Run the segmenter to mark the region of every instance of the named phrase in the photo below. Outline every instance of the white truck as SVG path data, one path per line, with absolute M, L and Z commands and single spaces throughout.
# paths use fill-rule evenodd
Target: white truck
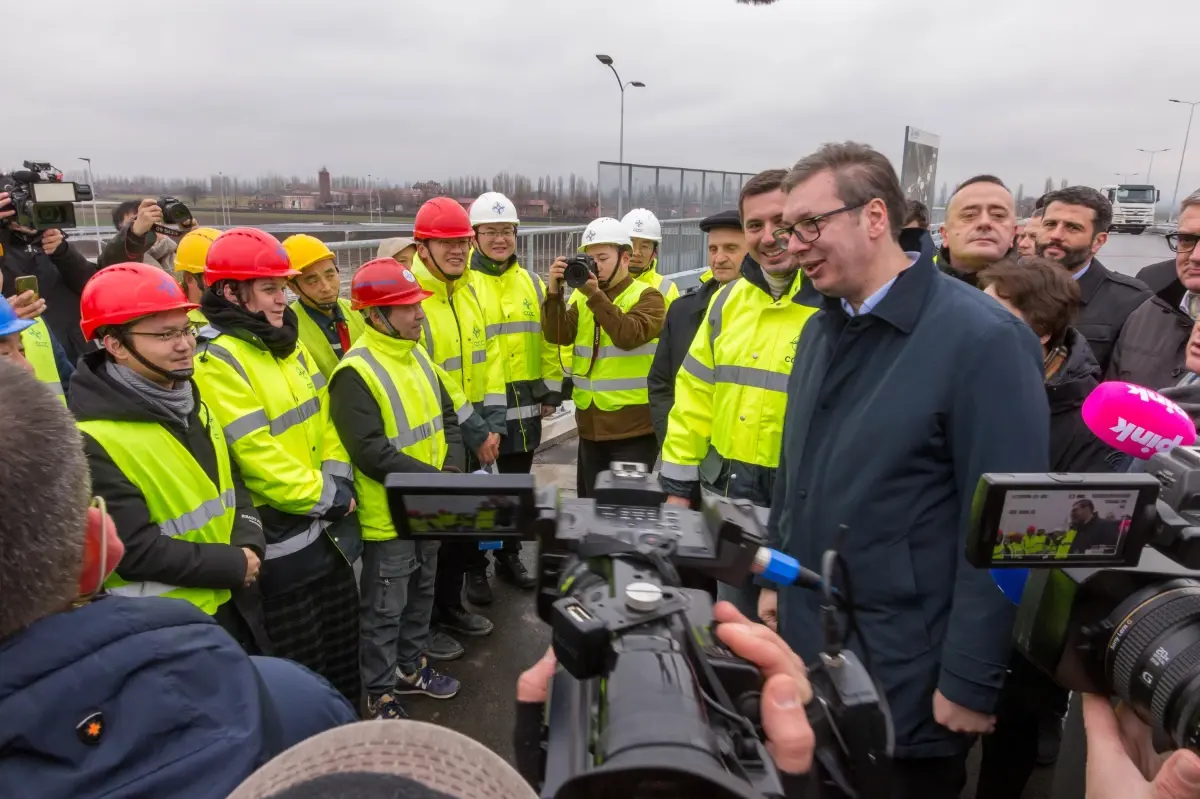
M 1137 184 L 1120 184 L 1102 187 L 1101 192 L 1111 201 L 1113 214 L 1110 230 L 1116 232 L 1126 231 L 1136 235 L 1140 234 L 1148 227 L 1153 226 L 1155 219 L 1155 207 L 1160 197 L 1160 192 L 1153 185 Z

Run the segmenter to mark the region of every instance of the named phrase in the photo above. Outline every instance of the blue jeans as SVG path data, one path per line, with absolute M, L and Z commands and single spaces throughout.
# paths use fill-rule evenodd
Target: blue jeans
M 439 541 L 418 542 L 396 538 L 388 541 L 364 541 L 360 594 L 361 598 L 361 667 L 364 686 L 368 697 L 377 698 L 393 689 L 397 667 L 408 674 L 415 670 L 428 643 L 433 605 Z

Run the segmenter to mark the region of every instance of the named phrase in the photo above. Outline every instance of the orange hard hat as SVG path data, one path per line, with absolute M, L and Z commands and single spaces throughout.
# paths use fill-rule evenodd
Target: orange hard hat
M 422 288 L 410 270 L 392 258 L 377 258 L 362 265 L 353 276 L 351 286 L 351 309 L 356 310 L 373 307 L 411 305 L 419 303 L 433 294 Z
M 437 197 L 426 202 L 419 208 L 415 218 L 414 229 L 414 237 L 419 240 L 432 239 L 455 239 L 472 237 L 474 233 L 467 211 L 456 201 L 449 197 Z
M 178 310 L 187 311 L 199 308 L 197 304 L 189 302 L 176 281 L 161 269 L 139 262 L 131 262 L 114 265 L 100 270 L 89 279 L 83 289 L 80 301 L 81 327 L 84 337 L 91 340 L 99 328 L 110 325 L 120 325 L 152 314 Z
M 235 228 L 221 234 L 213 241 L 206 254 L 204 277 L 209 284 L 222 280 L 251 280 L 265 278 L 288 278 L 298 276 L 300 272 L 292 268 L 288 254 L 278 239 L 266 232 L 252 228 Z

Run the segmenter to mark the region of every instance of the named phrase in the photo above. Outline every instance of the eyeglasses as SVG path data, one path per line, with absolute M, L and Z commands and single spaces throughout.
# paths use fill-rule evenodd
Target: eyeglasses
M 183 328 L 151 333 L 128 331 L 130 335 L 153 338 L 163 343 L 173 343 L 181 340 L 185 337 L 195 338 L 201 326 L 195 323 L 191 323 Z
M 483 238 L 514 238 L 516 235 L 516 229 L 505 229 L 500 231 L 492 230 L 480 230 L 478 235 Z
M 1197 244 L 1200 239 L 1200 235 L 1191 233 L 1177 233 L 1169 233 L 1164 236 L 1168 246 L 1173 252 L 1180 253 L 1189 253 L 1195 250 Z
M 793 235 L 803 243 L 810 244 L 818 240 L 822 231 L 822 223 L 839 214 L 858 209 L 868 204 L 870 200 L 856 204 L 844 206 L 835 210 L 800 220 L 790 227 L 777 229 L 772 234 L 772 238 L 778 247 L 783 248 L 787 247 Z

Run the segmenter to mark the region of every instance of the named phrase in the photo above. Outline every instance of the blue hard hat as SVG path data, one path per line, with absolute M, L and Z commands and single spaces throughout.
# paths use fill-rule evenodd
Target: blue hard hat
M 34 320 L 23 320 L 18 317 L 6 298 L 0 298 L 0 336 L 6 336 L 22 332 L 35 324 Z

